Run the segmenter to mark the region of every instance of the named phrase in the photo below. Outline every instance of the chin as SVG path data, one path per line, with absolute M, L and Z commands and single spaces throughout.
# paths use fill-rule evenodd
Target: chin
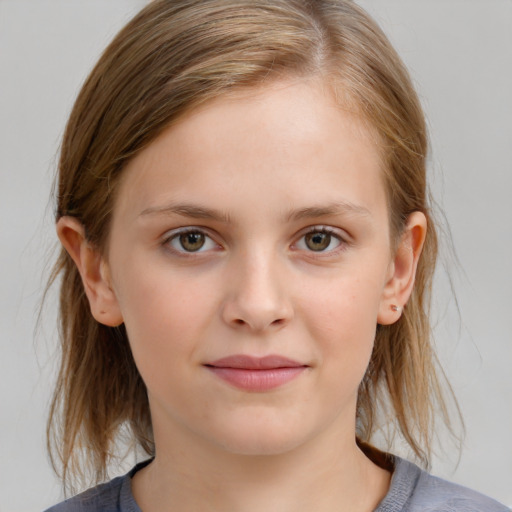
M 274 436 L 270 439 L 268 435 L 262 434 L 253 436 L 246 436 L 242 439 L 235 439 L 231 438 L 222 445 L 223 449 L 228 452 L 235 455 L 250 456 L 278 456 L 292 451 L 301 444 L 300 440 L 292 440 L 288 435 L 281 438 Z
M 292 451 L 310 438 L 312 433 L 308 432 L 306 425 L 294 425 L 294 422 L 288 422 L 281 419 L 277 421 L 261 416 L 252 420 L 248 417 L 242 422 L 232 422 L 223 429 L 221 434 L 218 430 L 217 443 L 226 451 L 233 454 L 249 456 L 267 456 L 280 455 Z

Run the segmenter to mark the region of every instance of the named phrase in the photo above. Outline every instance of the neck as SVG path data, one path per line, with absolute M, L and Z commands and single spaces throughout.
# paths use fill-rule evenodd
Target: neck
M 135 475 L 132 484 L 134 496 L 141 509 L 148 512 L 191 510 L 204 510 L 206 503 L 209 511 L 259 512 L 263 510 L 286 512 L 302 512 L 314 510 L 318 512 L 371 512 L 385 495 L 389 486 L 390 474 L 370 461 L 356 445 L 355 440 L 330 439 L 327 433 L 326 438 L 318 437 L 312 442 L 278 455 L 253 456 L 233 454 L 219 448 L 206 450 L 200 443 L 187 444 L 186 453 L 178 448 L 183 444 L 175 442 L 172 446 L 160 446 L 154 461 Z M 318 444 L 325 443 L 325 448 Z

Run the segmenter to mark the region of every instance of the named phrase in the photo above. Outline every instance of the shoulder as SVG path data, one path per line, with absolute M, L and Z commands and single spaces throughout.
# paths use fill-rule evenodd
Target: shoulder
M 490 498 L 472 490 L 431 475 L 410 462 L 395 457 L 395 468 L 389 493 L 376 511 L 381 512 L 397 512 L 401 511 L 414 512 L 510 512 L 510 509 Z
M 428 504 L 432 507 L 431 510 L 438 510 L 470 512 L 509 512 L 510 509 L 496 501 L 486 496 L 468 488 L 455 484 L 434 476 L 422 471 L 419 479 L 418 484 L 412 497 L 411 505 L 416 503 L 421 504 Z M 417 510 L 413 507 L 410 512 Z
M 141 512 L 134 499 L 131 490 L 131 478 L 136 472 L 150 461 L 147 461 L 136 466 L 126 475 L 115 478 L 109 482 L 101 484 L 62 502 L 46 510 L 45 512 Z
M 119 502 L 120 492 L 125 477 L 119 477 L 107 483 L 99 485 L 64 501 L 50 508 L 45 512 L 90 512 L 97 511 L 120 512 Z

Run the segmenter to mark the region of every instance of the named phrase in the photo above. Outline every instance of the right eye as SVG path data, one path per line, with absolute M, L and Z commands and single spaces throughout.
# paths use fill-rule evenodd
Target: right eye
M 195 229 L 193 230 L 181 231 L 167 238 L 166 244 L 167 244 L 175 251 L 183 253 L 195 253 L 202 252 L 216 248 L 218 246 L 210 237 L 200 230 Z

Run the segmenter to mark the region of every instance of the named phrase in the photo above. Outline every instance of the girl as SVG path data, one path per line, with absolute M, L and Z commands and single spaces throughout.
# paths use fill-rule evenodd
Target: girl
M 426 197 L 425 164 L 427 145 L 424 117 L 405 69 L 384 35 L 363 10 L 347 0 L 163 0 L 151 2 L 116 37 L 97 64 L 78 97 L 65 132 L 59 168 L 57 232 L 64 247 L 52 279 L 61 276 L 62 363 L 50 416 L 49 441 L 65 480 L 89 467 L 98 481 L 106 480 L 106 467 L 123 432 L 148 456 L 127 475 L 96 487 L 49 510 L 56 511 L 137 510 L 338 511 L 507 510 L 493 500 L 428 475 L 410 462 L 377 450 L 371 443 L 377 431 L 390 427 L 402 435 L 422 464 L 428 465 L 434 409 L 445 410 L 429 338 L 429 293 L 436 257 L 436 233 Z

